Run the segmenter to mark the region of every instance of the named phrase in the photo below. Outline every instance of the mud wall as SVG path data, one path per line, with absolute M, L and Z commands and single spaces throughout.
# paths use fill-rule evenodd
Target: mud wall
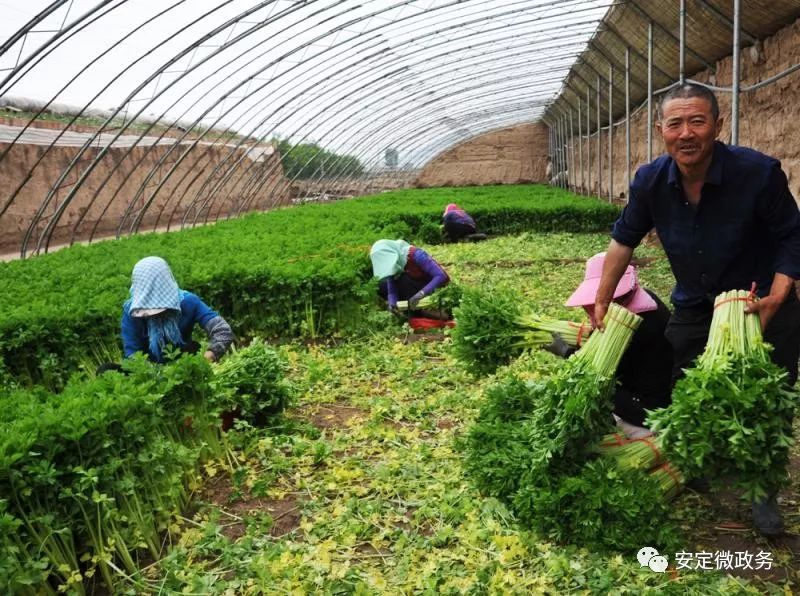
M 548 149 L 548 129 L 543 123 L 529 123 L 489 132 L 464 142 L 440 154 L 425 166 L 414 184 L 419 187 L 480 185 L 489 184 L 514 184 L 546 181 L 545 173 Z
M 780 159 L 789 180 L 789 186 L 796 200 L 800 201 L 800 71 L 796 71 L 776 82 L 757 90 L 740 94 L 739 145 L 747 146 Z M 740 71 L 743 86 L 751 85 L 764 80 L 800 62 L 800 19 L 763 41 L 760 49 L 746 48 L 741 52 Z M 574 143 L 575 164 L 570 175 L 570 183 L 578 188 L 585 188 L 596 195 L 598 191 L 596 133 L 589 141 L 583 140 L 584 177 L 581 181 L 578 153 L 579 142 Z M 623 120 L 614 126 L 613 147 L 614 176 L 613 193 L 615 197 L 625 196 L 627 192 L 625 150 L 625 124 Z M 640 165 L 646 163 L 647 135 L 647 108 L 639 111 L 631 120 L 631 177 Z M 730 56 L 717 62 L 715 75 L 706 70 L 692 75 L 691 79 L 724 87 L 731 86 L 732 60 Z M 719 140 L 730 142 L 731 93 L 717 93 L 723 125 Z M 609 179 L 607 130 L 601 133 L 602 173 L 599 186 L 601 196 L 608 197 Z M 657 157 L 665 151 L 659 134 L 653 130 L 653 156 Z M 592 171 L 587 171 L 587 151 L 591 156 Z M 572 147 L 571 143 L 566 152 L 571 155 Z
M 247 157 L 243 150 L 219 145 L 182 146 L 168 154 L 170 145 L 160 145 L 155 147 L 111 148 L 89 174 L 89 167 L 100 150 L 95 148 L 88 150 L 59 185 L 51 203 L 44 209 L 42 221 L 33 233 L 31 241 L 34 245 L 45 226 L 61 209 L 51 241 L 51 245 L 115 235 L 118 229 L 125 235 L 136 220 L 141 217 L 140 231 L 159 230 L 212 221 L 243 210 L 261 210 L 290 202 L 278 154 L 270 147 L 264 147 Z M 0 163 L 0 200 L 4 203 L 19 188 L 17 196 L 0 219 L 0 253 L 16 251 L 44 200 L 77 153 L 78 146 L 48 146 L 18 143 L 11 146 L 0 142 L 0 153 L 9 152 Z M 74 196 L 67 205 L 65 200 L 76 187 Z M 179 157 L 186 152 L 186 157 L 179 163 Z

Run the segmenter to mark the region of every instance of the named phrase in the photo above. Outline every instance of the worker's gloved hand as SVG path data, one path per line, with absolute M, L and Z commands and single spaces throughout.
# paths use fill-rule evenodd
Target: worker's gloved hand
M 408 299 L 408 306 L 409 310 L 414 310 L 417 306 L 421 299 L 425 297 L 425 292 L 421 290 Z
M 574 350 L 562 337 L 559 333 L 552 333 L 553 339 L 551 343 L 543 346 L 544 349 L 553 354 L 562 358 L 568 357 Z

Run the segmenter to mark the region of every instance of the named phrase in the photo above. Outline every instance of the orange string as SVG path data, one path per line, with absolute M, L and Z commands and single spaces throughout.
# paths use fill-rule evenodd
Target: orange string
M 661 455 L 660 451 L 657 446 L 648 439 L 643 437 L 635 440 L 645 443 L 649 447 L 650 447 L 656 457 L 657 461 L 661 459 Z
M 682 483 L 676 474 L 672 469 L 668 462 L 666 462 L 656 468 L 657 470 L 662 469 L 670 475 L 676 483 L 679 487 Z
M 753 281 L 751 287 L 749 294 L 745 297 L 739 298 L 730 298 L 720 301 L 714 305 L 714 309 L 725 303 L 735 301 L 742 301 L 750 303 L 755 302 L 758 298 L 757 293 L 757 284 Z
M 749 295 L 746 297 L 741 297 L 731 298 L 725 299 L 715 303 L 714 308 L 715 309 L 724 304 L 730 302 L 754 302 L 754 299 Z
M 631 441 L 626 438 L 622 438 L 622 435 L 619 433 L 613 433 L 613 441 L 601 443 L 601 447 L 623 446 Z

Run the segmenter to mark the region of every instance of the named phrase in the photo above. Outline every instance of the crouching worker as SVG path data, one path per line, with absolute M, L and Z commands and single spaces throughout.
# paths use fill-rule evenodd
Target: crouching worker
M 472 217 L 454 203 L 446 205 L 442 220 L 444 235 L 448 241 L 455 242 L 464 239 L 481 240 L 487 237 L 483 234 L 478 234 L 475 222 Z
M 374 276 L 380 280 L 378 291 L 379 296 L 387 301 L 389 311 L 398 315 L 397 304 L 398 300 L 408 300 L 409 316 L 419 316 L 417 306 L 421 299 L 432 294 L 436 290 L 448 284 L 450 280 L 443 268 L 424 250 L 414 246 L 403 240 L 379 240 L 371 246 L 370 255 Z
M 670 313 L 664 303 L 652 292 L 640 286 L 635 268 L 629 264 L 614 292 L 614 301 L 642 318 L 642 322 L 634 334 L 617 370 L 617 382 L 614 394 L 614 411 L 620 426 L 630 437 L 635 438 L 650 434 L 643 426 L 647 410 L 667 407 L 671 402 L 672 349 L 664 334 Z M 587 260 L 584 280 L 566 302 L 568 307 L 583 307 L 595 326 L 594 311 L 595 297 L 602 273 L 606 253 L 600 253 Z M 555 333 L 553 343 L 545 348 L 564 358 L 574 350 Z
M 121 332 L 124 357 L 129 357 L 138 352 L 146 353 L 152 361 L 163 362 L 165 349 L 170 345 L 188 353 L 196 353 L 200 348 L 199 344 L 192 340 L 192 331 L 196 323 L 206 331 L 209 345 L 203 356 L 210 361 L 216 361 L 226 352 L 235 339 L 230 326 L 219 314 L 204 303 L 197 295 L 179 288 L 167 262 L 163 258 L 153 256 L 142 259 L 133 268 L 130 297 L 123 305 Z

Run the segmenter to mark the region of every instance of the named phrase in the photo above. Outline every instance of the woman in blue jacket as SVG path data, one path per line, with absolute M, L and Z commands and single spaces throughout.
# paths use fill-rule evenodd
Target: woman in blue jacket
M 210 361 L 216 361 L 227 351 L 234 339 L 233 332 L 227 322 L 193 293 L 180 289 L 166 261 L 159 257 L 151 256 L 138 261 L 133 269 L 130 297 L 123 305 L 121 332 L 124 356 L 128 357 L 138 352 L 146 353 L 150 359 L 156 362 L 164 362 L 165 350 L 170 345 L 190 354 L 198 351 L 199 345 L 191 339 L 193 327 L 198 324 L 206 331 L 209 344 L 203 356 Z

